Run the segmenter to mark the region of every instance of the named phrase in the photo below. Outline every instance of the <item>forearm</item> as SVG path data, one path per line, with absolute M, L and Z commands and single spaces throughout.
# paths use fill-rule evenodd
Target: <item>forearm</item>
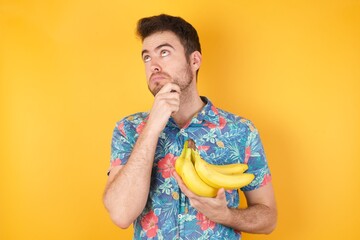
M 146 204 L 149 192 L 151 174 L 154 156 L 159 134 L 154 132 L 149 128 L 145 127 L 140 135 L 126 164 L 121 170 L 117 172 L 112 181 L 107 186 L 104 195 L 104 203 L 109 212 L 112 219 L 116 224 L 122 228 L 127 228 L 137 217 L 142 211 Z
M 269 234 L 274 230 L 276 223 L 277 215 L 276 210 L 265 205 L 261 204 L 256 204 L 244 209 L 229 208 L 227 214 L 224 214 L 224 217 L 217 222 L 225 225 L 234 229 L 238 231 L 252 233 Z
M 110 173 L 104 195 L 104 203 L 109 212 L 112 219 L 120 228 L 127 228 L 136 219 L 143 210 L 146 204 L 149 194 L 152 168 L 157 144 L 159 136 L 165 127 L 171 115 L 179 110 L 179 99 L 180 87 L 172 83 L 166 83 L 156 95 L 154 101 L 152 108 L 147 119 L 146 124 L 138 138 L 129 158 L 126 164 L 115 174 L 111 172 Z

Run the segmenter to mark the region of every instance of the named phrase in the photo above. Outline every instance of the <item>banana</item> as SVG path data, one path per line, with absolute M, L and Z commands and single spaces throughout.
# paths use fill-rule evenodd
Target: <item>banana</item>
M 180 155 L 177 159 L 175 163 L 175 169 L 177 173 L 181 176 L 180 172 L 183 170 L 181 170 L 184 162 L 186 151 L 188 147 L 188 140 L 186 140 L 184 144 L 183 149 Z
M 233 163 L 235 164 L 219 165 L 208 164 L 210 165 L 208 166 L 216 171 L 226 175 L 238 175 L 243 173 L 248 169 L 248 165 L 247 164 L 239 163 Z
M 253 180 L 255 176 L 253 174 L 245 173 L 238 174 L 234 175 L 230 175 L 224 174 L 215 170 L 213 166 L 202 159 L 197 151 L 192 150 L 192 156 L 195 160 L 195 168 L 197 173 L 202 180 L 210 186 L 217 189 L 224 188 L 228 190 L 237 189 L 247 185 Z
M 247 164 L 235 163 L 237 164 L 217 165 L 210 164 L 203 160 L 197 151 L 193 140 L 190 139 L 185 141 L 183 149 L 175 164 L 175 170 L 181 177 L 185 184 L 191 191 L 200 196 L 209 197 L 215 197 L 219 188 L 224 188 L 228 190 L 237 189 L 247 185 L 254 179 L 254 174 L 244 173 L 248 168 Z
M 248 166 L 247 164 L 239 163 L 234 163 L 236 164 L 218 165 L 209 164 L 210 167 L 219 172 L 224 174 L 231 175 L 241 174 L 245 172 L 248 168 Z M 188 139 L 187 141 L 188 143 L 187 147 L 188 147 L 196 151 L 196 148 L 195 143 L 192 139 Z M 192 157 L 191 159 L 194 164 L 195 164 L 195 159 L 192 153 Z
M 181 177 L 185 184 L 191 191 L 200 196 L 208 197 L 212 197 L 216 196 L 217 192 L 218 189 L 212 187 L 207 184 L 202 180 L 201 179 L 197 173 L 191 160 L 191 149 L 186 147 L 185 150 L 185 155 L 182 159 L 182 164 L 181 161 L 178 165 L 178 168 L 175 169 L 176 171 Z M 176 160 L 178 161 L 180 157 Z

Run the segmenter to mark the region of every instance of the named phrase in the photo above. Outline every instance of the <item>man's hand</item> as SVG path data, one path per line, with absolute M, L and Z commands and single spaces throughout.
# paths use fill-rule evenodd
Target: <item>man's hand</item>
M 228 216 L 230 214 L 230 210 L 227 206 L 227 203 L 225 194 L 225 190 L 222 188 L 218 190 L 217 196 L 213 198 L 203 197 L 197 195 L 187 188 L 179 175 L 173 170 L 173 175 L 177 182 L 181 190 L 189 199 L 191 206 L 203 214 L 208 218 L 213 221 L 219 223 L 223 222 Z
M 276 226 L 277 214 L 276 206 L 271 182 L 264 186 L 255 190 L 247 192 L 245 194 L 248 206 L 246 209 L 230 208 L 227 207 L 225 192 L 223 188 L 219 190 L 216 197 L 212 198 L 208 198 L 199 196 L 190 191 L 185 185 L 180 176 L 173 170 L 173 175 L 178 183 L 181 190 L 189 199 L 191 205 L 200 212 L 211 220 L 215 222 L 232 228 L 240 232 L 242 231 L 250 233 L 259 233 L 268 234 L 272 232 Z
M 180 104 L 180 87 L 176 84 L 170 83 L 166 83 L 161 89 L 155 96 L 154 102 L 152 108 L 150 112 L 148 121 L 146 126 L 151 126 L 151 129 L 157 132 L 161 132 L 165 127 L 167 122 L 171 115 L 175 113 L 179 110 Z

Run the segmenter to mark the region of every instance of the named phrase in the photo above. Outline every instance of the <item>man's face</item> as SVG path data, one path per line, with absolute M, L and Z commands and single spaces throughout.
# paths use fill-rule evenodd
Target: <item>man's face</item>
M 143 42 L 142 58 L 144 62 L 148 87 L 152 94 L 155 96 L 166 83 L 171 82 L 180 86 L 181 91 L 186 90 L 194 79 L 194 73 L 186 58 L 184 48 L 175 34 L 169 31 L 157 32 L 145 38 Z

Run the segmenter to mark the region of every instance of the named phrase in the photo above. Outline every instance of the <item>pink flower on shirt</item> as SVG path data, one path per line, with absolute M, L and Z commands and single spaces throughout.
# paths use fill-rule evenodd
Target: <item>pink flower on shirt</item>
M 200 151 L 206 151 L 210 149 L 210 146 L 207 146 L 203 145 L 201 146 L 197 146 L 197 149 Z
M 115 160 L 111 162 L 111 165 L 112 167 L 121 165 L 122 162 L 120 158 L 116 158 Z
M 143 129 L 146 124 L 146 122 L 144 121 L 142 122 L 137 126 L 136 131 L 139 135 L 141 133 Z
M 126 137 L 126 134 L 124 130 L 124 123 L 122 122 L 118 125 L 118 129 L 123 136 Z
M 170 153 L 167 154 L 167 155 L 158 162 L 158 172 L 160 172 L 161 173 L 163 178 L 168 178 L 170 177 L 172 172 L 174 169 L 176 159 L 174 155 Z
M 211 105 L 211 109 L 217 116 L 219 114 L 218 109 L 213 105 L 212 107 Z
M 260 186 L 262 186 L 260 187 L 264 186 L 271 181 L 272 178 L 270 174 L 266 174 L 264 177 L 264 178 Z
M 158 218 L 155 214 L 152 210 L 144 216 L 141 220 L 140 224 L 143 230 L 145 231 L 148 238 L 152 238 L 156 236 L 157 234 L 158 227 L 157 222 L 158 224 Z
M 219 118 L 219 128 L 222 129 L 226 126 L 227 123 L 225 118 L 221 116 Z
M 245 153 L 244 163 L 247 164 L 251 154 L 251 149 L 249 145 L 247 148 L 246 146 Z
M 210 122 L 206 122 L 204 125 L 210 128 L 210 129 L 217 128 L 217 127 L 221 129 L 223 129 L 226 125 L 227 123 L 225 118 L 221 116 L 219 118 L 219 124 L 215 124 Z
M 215 222 L 214 222 L 210 220 L 204 215 L 200 212 L 198 212 L 196 216 L 197 221 L 198 219 L 197 225 L 199 225 L 202 231 L 204 231 L 208 229 L 208 228 L 213 229 L 214 229 L 215 225 Z

